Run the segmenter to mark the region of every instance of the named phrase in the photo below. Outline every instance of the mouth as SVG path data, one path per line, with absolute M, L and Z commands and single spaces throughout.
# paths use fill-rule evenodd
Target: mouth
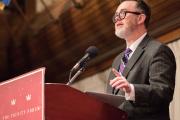
M 122 26 L 124 24 L 120 23 L 116 23 L 116 27 Z

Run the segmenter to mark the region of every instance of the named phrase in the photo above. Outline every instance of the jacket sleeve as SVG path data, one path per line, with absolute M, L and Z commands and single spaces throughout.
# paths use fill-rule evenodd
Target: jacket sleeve
M 151 58 L 149 63 L 149 67 L 148 71 L 149 75 L 149 81 L 148 79 L 149 84 L 134 84 L 135 92 L 135 104 L 142 105 L 148 105 L 152 106 L 161 105 L 168 105 L 172 99 L 174 91 L 175 81 L 176 65 L 175 58 L 171 50 L 167 46 L 163 45 L 161 45 L 156 53 Z

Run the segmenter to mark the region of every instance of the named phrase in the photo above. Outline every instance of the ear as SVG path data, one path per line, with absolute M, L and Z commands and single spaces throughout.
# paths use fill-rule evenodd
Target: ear
M 138 24 L 142 24 L 143 23 L 144 24 L 146 17 L 144 14 L 140 14 L 138 18 Z

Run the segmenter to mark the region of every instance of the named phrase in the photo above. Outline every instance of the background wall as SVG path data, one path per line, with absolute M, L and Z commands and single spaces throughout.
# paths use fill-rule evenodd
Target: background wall
M 174 120 L 179 120 L 180 116 L 180 93 L 179 95 L 180 87 L 180 52 L 179 54 L 180 46 L 180 39 L 176 41 L 168 44 L 169 47 L 171 48 L 175 55 L 176 59 L 177 68 L 176 75 L 176 82 L 174 95 L 173 100 L 171 103 L 170 107 L 170 111 L 171 119 Z

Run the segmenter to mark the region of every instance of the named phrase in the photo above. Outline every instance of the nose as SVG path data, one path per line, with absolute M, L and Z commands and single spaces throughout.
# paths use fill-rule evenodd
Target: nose
M 117 14 L 115 17 L 114 15 L 113 22 L 116 23 L 118 21 L 122 20 L 121 19 Z

